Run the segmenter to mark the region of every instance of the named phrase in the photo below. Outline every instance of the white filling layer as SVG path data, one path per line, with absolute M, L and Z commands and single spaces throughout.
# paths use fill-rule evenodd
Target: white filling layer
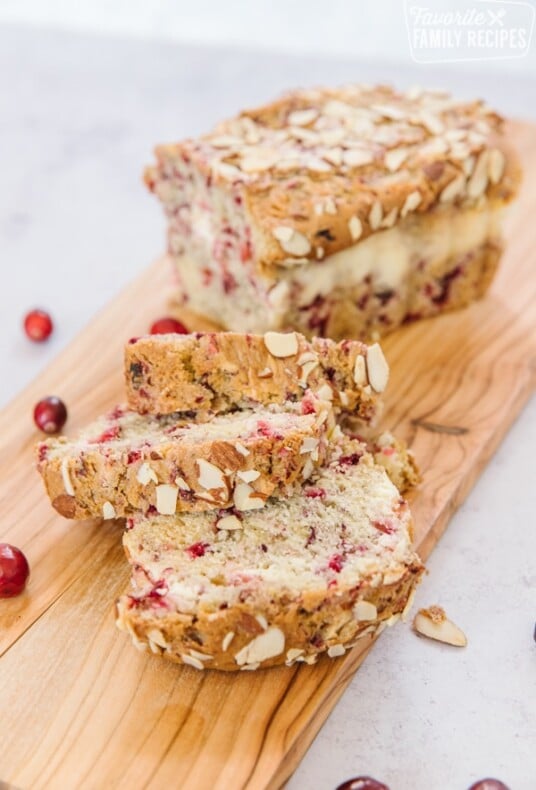
M 307 305 L 318 295 L 325 296 L 337 287 L 349 287 L 360 282 L 369 275 L 377 288 L 397 289 L 401 284 L 414 264 L 420 260 L 425 260 L 428 264 L 452 257 L 460 257 L 467 252 L 481 245 L 498 231 L 500 209 L 485 209 L 479 211 L 449 212 L 446 216 L 434 215 L 374 234 L 363 241 L 330 256 L 320 263 L 312 263 L 293 269 L 287 279 L 299 284 L 299 305 Z
M 205 260 L 200 265 L 194 256 L 178 256 L 174 258 L 185 292 L 189 298 L 188 305 L 192 310 L 207 315 L 231 330 L 260 333 L 282 327 L 291 308 L 306 306 L 318 296 L 327 296 L 336 288 L 350 289 L 361 284 L 366 276 L 371 278 L 374 289 L 398 289 L 421 260 L 425 262 L 427 268 L 451 258 L 460 257 L 499 235 L 503 209 L 486 206 L 478 210 L 451 211 L 415 217 L 393 228 L 375 233 L 370 237 L 324 259 L 281 270 L 277 282 L 257 274 L 253 286 L 250 269 L 235 257 L 228 257 L 228 271 L 233 275 L 235 287 L 228 295 L 222 292 L 221 273 L 215 264 Z M 208 284 L 202 273 L 203 266 L 214 271 L 213 278 Z

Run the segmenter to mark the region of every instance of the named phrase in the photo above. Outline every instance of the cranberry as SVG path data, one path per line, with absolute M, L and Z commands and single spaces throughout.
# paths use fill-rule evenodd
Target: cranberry
M 0 598 L 5 598 L 17 596 L 24 590 L 29 574 L 29 566 L 26 558 L 20 549 L 6 543 L 0 543 Z
M 163 317 L 154 322 L 151 326 L 150 330 L 150 334 L 167 334 L 171 333 L 188 334 L 188 329 L 179 321 L 171 317 Z
M 364 776 L 363 776 L 348 780 L 337 787 L 337 790 L 389 790 L 388 786 L 370 777 Z
M 339 554 L 334 554 L 330 559 L 328 563 L 329 568 L 337 573 L 340 573 L 344 564 L 344 557 Z
M 54 434 L 61 430 L 67 419 L 67 410 L 62 400 L 55 396 L 49 396 L 39 401 L 34 408 L 34 422 L 39 429 L 48 434 Z
M 204 556 L 206 548 L 208 548 L 209 544 L 204 542 L 196 542 L 187 548 L 186 550 L 190 555 L 193 558 L 191 559 Z
M 34 342 L 43 342 L 50 336 L 53 330 L 53 323 L 51 317 L 46 311 L 39 309 L 34 309 L 25 316 L 24 323 L 24 327 L 27 337 Z
M 508 786 L 501 781 L 496 779 L 490 778 L 485 778 L 487 779 L 480 780 L 476 782 L 470 786 L 469 790 L 509 790 Z

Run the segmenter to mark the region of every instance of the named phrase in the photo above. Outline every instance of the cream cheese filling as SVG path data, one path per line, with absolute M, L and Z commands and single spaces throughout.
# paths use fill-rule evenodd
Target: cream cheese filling
M 329 256 L 319 262 L 311 262 L 295 268 L 285 274 L 284 281 L 291 285 L 298 285 L 293 290 L 298 293 L 298 306 L 308 305 L 318 295 L 326 296 L 337 287 L 348 287 L 361 282 L 370 275 L 375 287 L 396 290 L 402 283 L 412 267 L 422 259 L 427 264 L 461 256 L 484 243 L 489 238 L 497 235 L 502 211 L 498 208 L 487 207 L 483 209 L 425 215 L 384 231 L 377 232 L 365 240 Z M 281 310 L 281 288 L 275 286 L 273 306 Z

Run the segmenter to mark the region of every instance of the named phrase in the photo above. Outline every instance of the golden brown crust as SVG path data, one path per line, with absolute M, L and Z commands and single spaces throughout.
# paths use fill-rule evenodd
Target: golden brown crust
M 259 109 L 251 110 L 223 123 L 211 134 L 175 145 L 160 146 L 157 150 L 157 165 L 145 174 L 150 189 L 171 169 L 174 160 L 188 161 L 212 182 L 223 186 L 241 199 L 252 227 L 255 261 L 266 274 L 275 268 L 323 258 L 355 243 L 416 213 L 422 214 L 444 205 L 463 207 L 508 203 L 517 193 L 520 176 L 518 159 L 503 133 L 503 120 L 481 102 L 454 102 L 450 96 L 436 92 L 398 93 L 384 86 L 374 88 L 351 86 L 344 88 L 297 91 Z
M 341 655 L 361 638 L 375 634 L 387 624 L 392 624 L 406 609 L 412 593 L 424 570 L 423 566 L 416 560 L 402 569 L 397 580 L 378 580 L 373 584 L 365 582 L 335 594 L 325 593 L 305 594 L 296 600 L 282 602 L 277 600 L 261 611 L 246 604 L 240 604 L 216 613 L 193 615 L 163 612 L 158 617 L 153 609 L 145 609 L 127 594 L 119 599 L 117 606 L 117 627 L 130 633 L 135 644 L 140 650 L 149 649 L 176 663 L 186 663 L 199 669 L 208 668 L 231 671 L 269 667 L 285 663 L 289 666 L 297 661 L 314 663 L 320 654 L 326 653 L 332 657 Z M 256 638 L 272 628 L 283 632 L 284 648 L 279 654 L 257 663 L 239 665 L 236 657 Z M 376 616 L 369 620 L 357 620 L 354 610 L 359 601 L 366 601 L 376 607 Z

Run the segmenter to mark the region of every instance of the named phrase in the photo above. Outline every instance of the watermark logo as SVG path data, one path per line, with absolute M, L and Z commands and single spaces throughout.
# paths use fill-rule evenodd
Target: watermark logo
M 405 0 L 405 10 L 411 56 L 417 63 L 435 63 L 453 61 L 492 60 L 526 57 L 530 47 L 535 17 L 535 6 L 521 0 L 443 0 Z

